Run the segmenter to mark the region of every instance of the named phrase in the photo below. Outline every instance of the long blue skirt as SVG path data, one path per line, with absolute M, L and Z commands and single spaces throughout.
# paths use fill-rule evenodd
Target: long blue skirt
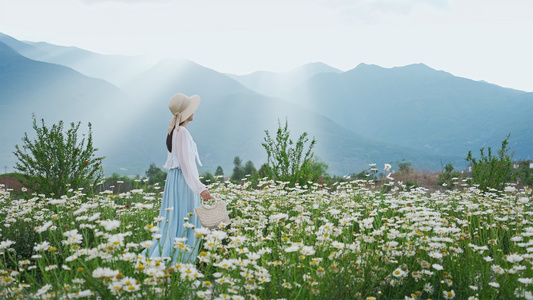
M 181 169 L 174 169 L 170 169 L 167 175 L 159 217 L 165 218 L 158 225 L 160 229 L 159 233 L 163 236 L 159 239 L 154 239 L 152 246 L 144 250 L 141 254 L 144 257 L 171 257 L 171 266 L 178 261 L 188 263 L 193 263 L 197 257 L 199 245 L 195 235 L 194 229 L 201 226 L 197 216 L 193 209 L 201 205 L 199 195 L 194 194 L 186 182 Z M 191 251 L 182 251 L 174 248 L 175 238 L 187 238 L 185 243 L 190 247 Z M 189 218 L 189 223 L 195 228 L 184 228 L 185 218 Z M 191 217 L 188 213 L 194 213 Z

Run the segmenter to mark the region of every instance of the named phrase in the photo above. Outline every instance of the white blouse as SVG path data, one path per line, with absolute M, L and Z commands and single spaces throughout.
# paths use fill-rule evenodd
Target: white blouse
M 199 194 L 206 189 L 205 185 L 200 182 L 198 170 L 196 164 L 196 160 L 201 167 L 202 165 L 198 153 L 196 144 L 189 132 L 185 127 L 180 126 L 178 131 L 175 127 L 172 138 L 172 152 L 168 152 L 167 160 L 163 168 L 170 169 L 178 168 L 182 169 L 185 180 L 188 185 L 195 194 Z

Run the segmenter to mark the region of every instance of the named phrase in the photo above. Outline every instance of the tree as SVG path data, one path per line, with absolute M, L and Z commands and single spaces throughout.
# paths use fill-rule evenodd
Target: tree
M 148 178 L 148 184 L 152 185 L 156 183 L 158 183 L 162 186 L 164 186 L 165 178 L 166 180 L 167 173 L 165 172 L 161 169 L 157 167 L 155 163 L 151 163 L 153 164 L 150 164 L 149 168 L 145 173 Z
M 241 164 L 242 162 L 239 156 L 236 156 L 234 159 L 234 166 L 233 173 L 231 177 L 231 180 L 235 181 L 240 182 L 241 180 L 244 176 L 243 168 Z
M 244 176 L 253 174 L 253 173 L 257 172 L 257 171 L 252 161 L 248 161 L 245 165 L 243 169 L 243 172 Z
M 313 171 L 313 148 L 316 143 L 314 138 L 307 146 L 305 153 L 306 144 L 309 140 L 307 132 L 302 133 L 295 144 L 290 137 L 290 133 L 288 129 L 288 120 L 283 128 L 278 120 L 278 128 L 275 139 L 272 138 L 267 130 L 265 130 L 266 136 L 262 144 L 266 151 L 268 158 L 269 172 L 268 177 L 277 180 L 289 182 L 289 186 L 293 187 L 297 183 L 301 185 L 307 184 L 307 181 L 315 181 L 319 178 Z
M 406 162 L 403 158 L 401 162 L 397 161 L 396 162 L 398 166 L 398 172 L 405 174 L 409 174 L 412 169 L 412 163 L 410 162 Z
M 22 139 L 23 143 L 22 148 L 17 144 L 15 154 L 18 160 L 15 169 L 23 173 L 26 183 L 35 191 L 40 193 L 59 196 L 64 195 L 71 189 L 84 188 L 97 183 L 103 176 L 102 161 L 105 157 L 98 157 L 94 155 L 98 149 L 93 147 L 92 124 L 88 123 L 89 131 L 78 143 L 78 132 L 81 122 L 70 124 L 70 129 L 64 131 L 64 124 L 62 120 L 50 128 L 46 127 L 44 119 L 41 119 L 41 126 L 38 126 L 35 115 L 33 115 L 33 128 L 37 135 L 35 140 L 31 140 L 26 132 Z
M 258 176 L 261 178 L 268 177 L 271 172 L 270 167 L 268 163 L 263 163 L 258 171 Z
M 218 166 L 216 170 L 214 175 L 217 176 L 224 176 L 224 174 L 223 170 L 221 166 Z
M 508 156 L 507 152 L 511 149 L 508 146 L 508 141 L 510 137 L 510 133 L 502 142 L 500 149 L 497 156 L 493 156 L 491 147 L 488 147 L 488 155 L 485 155 L 483 147 L 480 150 L 481 157 L 478 159 L 474 158 L 470 150 L 467 156 L 466 161 L 470 162 L 472 170 L 471 172 L 472 178 L 472 182 L 479 185 L 480 190 L 486 191 L 490 188 L 501 190 L 505 187 L 505 184 L 513 181 L 512 162 L 512 154 Z

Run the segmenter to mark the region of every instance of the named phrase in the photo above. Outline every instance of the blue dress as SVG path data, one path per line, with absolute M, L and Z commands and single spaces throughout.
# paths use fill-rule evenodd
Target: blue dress
M 172 152 L 169 152 L 165 167 L 170 169 L 167 175 L 159 217 L 163 219 L 158 225 L 161 238 L 153 240 L 153 245 L 140 253 L 144 257 L 171 257 L 171 266 L 177 262 L 193 263 L 198 255 L 199 241 L 195 237 L 194 229 L 201 226 L 197 216 L 193 209 L 201 205 L 199 193 L 207 188 L 199 180 L 196 164 L 196 160 L 201 166 L 195 144 L 186 128 L 180 126 L 179 131 L 174 129 Z M 185 237 L 187 241 L 179 240 Z

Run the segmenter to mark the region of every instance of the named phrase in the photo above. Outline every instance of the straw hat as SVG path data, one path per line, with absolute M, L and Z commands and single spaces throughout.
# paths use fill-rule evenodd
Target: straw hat
M 183 94 L 179 93 L 171 98 L 169 102 L 168 106 L 173 115 L 168 127 L 169 135 L 175 127 L 179 126 L 180 123 L 188 119 L 195 111 L 198 107 L 201 101 L 200 96 L 196 95 L 189 97 Z

